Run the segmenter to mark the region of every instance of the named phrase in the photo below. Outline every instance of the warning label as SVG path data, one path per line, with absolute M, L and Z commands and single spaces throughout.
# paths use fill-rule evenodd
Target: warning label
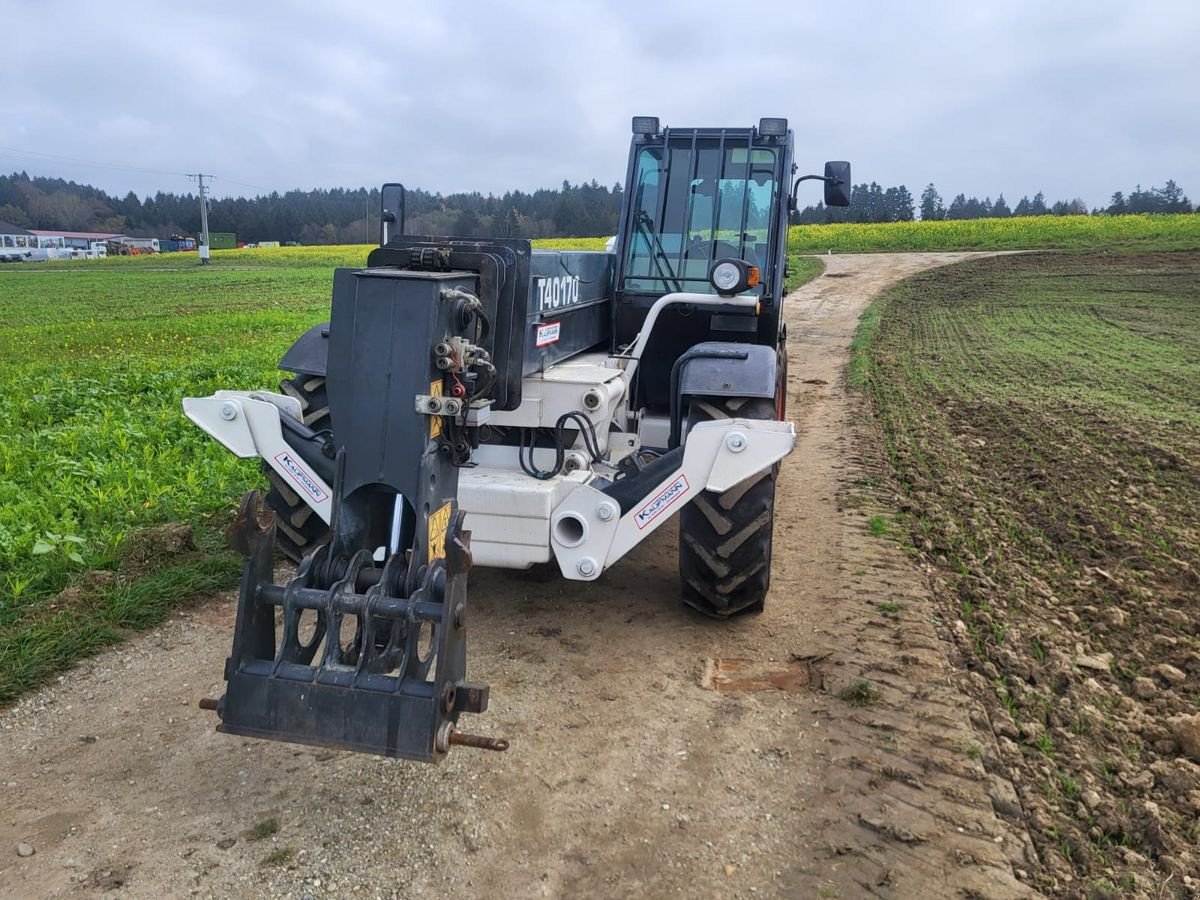
M 428 549 L 427 562 L 431 563 L 437 559 L 444 559 L 446 554 L 445 543 L 453 505 L 449 501 L 440 508 L 429 515 L 427 529 L 427 545 Z
M 441 435 L 443 425 L 441 416 L 433 415 L 430 418 L 430 440 L 434 439 Z M 443 381 L 440 379 L 430 383 L 430 396 L 435 397 L 439 397 L 443 396 Z

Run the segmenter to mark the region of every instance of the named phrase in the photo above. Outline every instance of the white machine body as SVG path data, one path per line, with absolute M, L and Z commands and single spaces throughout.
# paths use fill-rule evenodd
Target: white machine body
M 580 434 L 560 473 L 541 480 L 522 471 L 516 446 L 483 443 L 471 454 L 474 465 L 459 471 L 458 505 L 465 513 L 475 565 L 520 569 L 555 560 L 567 579 L 593 581 L 703 491 L 724 492 L 781 461 L 794 447 L 795 433 L 791 422 L 733 419 L 699 423 L 687 434 L 681 459 L 646 496 L 624 508 L 601 488 L 612 482 L 623 459 L 647 446 L 662 447 L 669 425 L 664 416 L 630 420 L 626 406 L 631 381 L 659 312 L 671 303 L 752 305 L 754 298 L 681 293 L 662 296 L 651 309 L 641 334 L 626 354 L 583 353 L 523 380 L 521 406 L 508 412 L 486 411 L 488 428 L 551 428 L 564 413 L 581 410 L 593 426 L 603 461 L 591 460 Z M 185 398 L 182 408 L 189 419 L 240 458 L 262 457 L 327 524 L 331 519 L 333 489 L 286 442 L 279 419 L 285 415 L 302 422 L 300 405 L 294 398 L 267 392 L 220 391 L 208 398 Z M 553 467 L 555 451 L 540 447 L 532 451 L 532 464 L 541 470 Z

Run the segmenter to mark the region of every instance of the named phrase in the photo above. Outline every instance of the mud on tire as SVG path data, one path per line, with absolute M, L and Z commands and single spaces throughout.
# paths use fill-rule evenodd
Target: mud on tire
M 264 461 L 261 465 L 270 485 L 265 498 L 265 506 L 276 514 L 277 528 L 277 546 L 288 558 L 298 562 L 313 549 L 330 540 L 329 527 L 299 495 Z M 324 377 L 301 374 L 280 383 L 280 392 L 299 400 L 304 423 L 317 432 L 330 428 L 330 417 Z
M 680 513 L 679 561 L 683 602 L 708 616 L 725 618 L 738 614 L 762 611 L 770 580 L 776 465 L 721 494 L 705 491 L 692 500 Z M 687 429 L 700 422 L 728 418 L 776 420 L 776 402 L 772 399 L 731 397 L 698 397 L 691 400 Z

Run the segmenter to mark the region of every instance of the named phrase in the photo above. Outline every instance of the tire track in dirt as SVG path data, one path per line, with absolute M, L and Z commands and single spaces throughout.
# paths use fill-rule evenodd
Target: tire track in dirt
M 894 543 L 869 535 L 866 525 L 879 458 L 865 404 L 845 389 L 848 344 L 868 299 L 900 278 L 963 257 L 959 253 L 827 257 L 827 273 L 788 298 L 790 415 L 800 437 L 779 478 L 773 583 L 765 614 L 724 624 L 703 620 L 679 606 L 674 530 L 665 528 L 597 583 L 582 586 L 520 572 L 472 572 L 471 676 L 492 684 L 492 710 L 472 729 L 510 737 L 513 748 L 503 756 L 456 751 L 440 769 L 221 736 L 195 700 L 217 694 L 232 621 L 232 597 L 219 598 L 75 669 L 0 717 L 0 895 L 81 897 L 119 885 L 123 896 L 439 896 L 469 890 L 512 896 L 801 897 L 1030 896 L 1013 871 L 1037 868 L 1028 838 L 992 808 L 1020 811 L 1011 787 L 999 774 L 983 714 L 962 690 L 923 577 Z M 841 696 L 861 679 L 871 685 L 860 707 Z M 255 841 L 248 830 L 273 817 L 279 833 Z M 36 855 L 18 858 L 15 845 L 28 841 Z

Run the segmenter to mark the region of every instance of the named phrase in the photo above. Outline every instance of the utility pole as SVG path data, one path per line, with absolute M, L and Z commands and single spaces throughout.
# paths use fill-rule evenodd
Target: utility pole
M 204 177 L 212 178 L 215 176 L 199 173 L 187 176 L 198 180 L 201 212 L 201 235 L 198 248 L 201 265 L 207 265 L 210 261 L 209 233 L 207 211 L 207 194 L 209 189 L 204 183 Z

